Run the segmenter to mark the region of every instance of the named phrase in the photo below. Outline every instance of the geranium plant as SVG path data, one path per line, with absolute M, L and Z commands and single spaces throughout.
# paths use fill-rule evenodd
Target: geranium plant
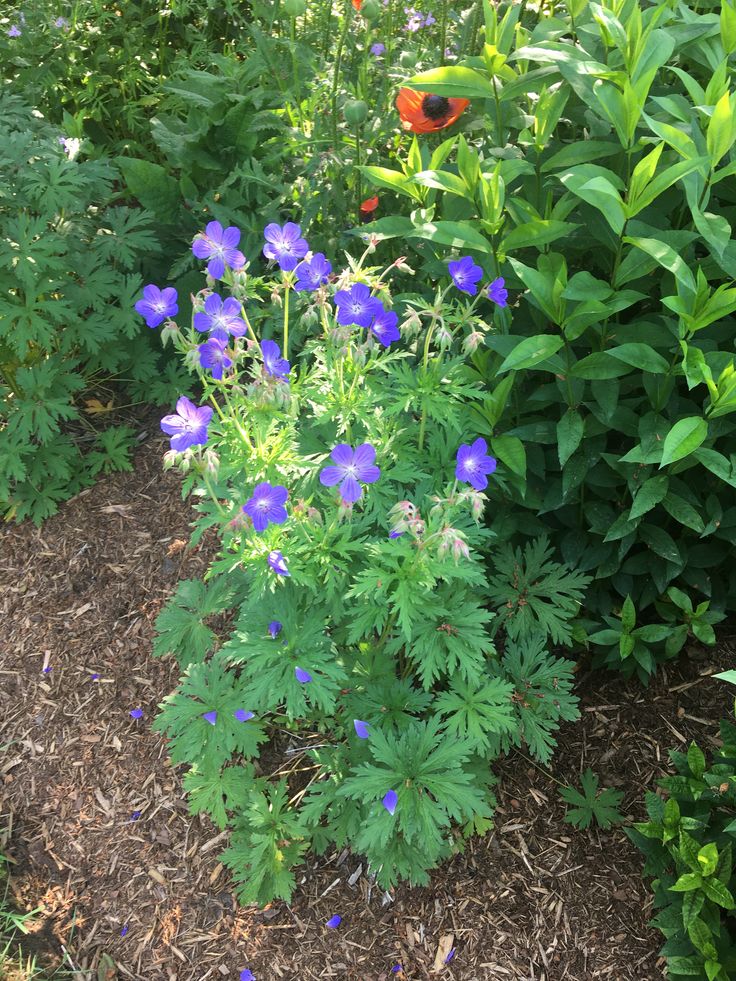
M 494 538 L 482 520 L 490 499 L 507 477 L 473 427 L 469 408 L 482 397 L 479 378 L 466 360 L 481 338 L 480 308 L 489 321 L 506 298 L 502 282 L 483 287 L 467 262 L 454 267 L 430 304 L 413 294 L 392 302 L 390 284 L 396 270 L 409 271 L 401 257 L 382 269 L 370 265 L 374 243 L 337 275 L 325 255 L 311 253 L 298 225 L 268 226 L 263 253 L 275 277 L 257 278 L 238 249 L 238 231 L 213 222 L 194 240 L 193 253 L 208 262 L 207 286 L 193 298 L 193 325 L 185 328 L 168 318 L 161 329 L 200 378 L 202 393 L 195 402 L 183 397 L 160 424 L 172 441 L 165 463 L 187 473 L 183 488 L 197 499 L 196 541 L 211 526 L 219 532 L 222 546 L 205 582 L 185 581 L 159 617 L 155 654 L 174 653 L 184 672 L 179 688 L 164 701 L 156 726 L 170 737 L 171 760 L 189 767 L 184 780 L 193 812 L 204 811 L 233 834 L 223 860 L 232 869 L 241 901 L 262 903 L 292 894 L 294 867 L 307 851 L 348 844 L 365 855 L 383 888 L 403 878 L 426 883 L 428 870 L 462 844 L 463 836 L 489 828 L 494 806 L 490 760 L 522 742 L 542 761 L 550 757 L 559 720 L 577 717 L 570 664 L 546 653 L 544 633 L 508 643 L 500 657 L 491 638 L 486 563 Z M 252 761 L 269 737 L 282 760 L 277 781 L 258 773 Z M 217 633 L 208 618 L 234 611 Z

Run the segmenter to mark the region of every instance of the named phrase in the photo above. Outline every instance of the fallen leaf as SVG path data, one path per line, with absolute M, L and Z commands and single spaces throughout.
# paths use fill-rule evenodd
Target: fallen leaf
M 107 413 L 113 410 L 114 400 L 112 399 L 105 405 L 98 399 L 91 399 L 85 400 L 86 409 L 84 410 L 89 414 L 94 415 Z

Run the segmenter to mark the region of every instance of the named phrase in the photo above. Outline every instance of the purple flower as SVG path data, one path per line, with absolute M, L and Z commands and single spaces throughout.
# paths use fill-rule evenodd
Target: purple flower
M 143 710 L 140 708 L 134 708 L 136 709 L 130 710 L 129 715 L 134 719 L 138 719 L 142 718 L 143 714 Z
M 134 822 L 138 820 L 143 812 L 140 810 L 134 810 L 131 815 L 130 822 Z
M 180 452 L 192 446 L 205 444 L 208 438 L 207 429 L 213 414 L 213 409 L 209 406 L 195 406 L 187 397 L 183 396 L 178 399 L 176 406 L 176 414 L 168 415 L 161 420 L 160 426 L 163 432 L 172 437 L 170 441 L 171 449 Z
M 92 673 L 90 680 L 94 681 L 98 680 L 102 676 L 98 673 Z
M 400 332 L 398 328 L 398 315 L 394 312 L 383 309 L 375 318 L 370 327 L 371 332 L 384 347 L 389 347 L 392 342 L 400 339 Z
M 393 966 L 392 965 L 391 972 L 394 973 L 398 973 L 402 971 L 402 965 L 398 963 Z
M 245 969 L 240 972 L 239 981 L 256 981 L 255 976 L 249 969 Z
M 402 536 L 404 534 L 404 530 L 394 529 L 389 533 L 389 539 L 395 539 Z
M 502 308 L 508 306 L 507 302 L 508 292 L 505 288 L 505 281 L 503 277 L 499 277 L 492 281 L 488 288 L 487 292 L 488 298 Z
M 243 512 L 252 518 L 254 529 L 258 532 L 262 532 L 267 528 L 269 523 L 282 524 L 286 521 L 288 516 L 284 505 L 288 497 L 288 490 L 280 485 L 273 486 L 268 482 L 262 482 L 256 486 L 251 497 L 242 508 Z
M 376 57 L 380 57 L 384 54 L 386 49 L 383 43 L 378 42 L 373 44 L 370 49 L 370 53 Z
M 13 24 L 7 32 L 7 37 L 17 37 L 21 36 L 21 30 L 17 25 Z
M 413 33 L 418 31 L 423 25 L 423 20 L 420 14 L 416 12 L 410 15 L 404 28 L 405 31 L 408 31 Z
M 457 452 L 455 476 L 457 480 L 469 483 L 477 491 L 483 490 L 488 486 L 487 474 L 491 474 L 496 470 L 497 461 L 488 455 L 486 441 L 482 438 L 477 438 L 472 445 L 462 444 Z
M 129 927 L 126 923 L 121 930 L 120 935 L 121 937 L 125 937 L 129 931 Z
M 289 361 L 281 357 L 281 353 L 279 345 L 275 342 L 271 340 L 265 340 L 261 342 L 261 348 L 263 356 L 264 368 L 267 374 L 274 377 L 283 378 L 289 374 L 290 370 L 290 365 Z
M 210 337 L 206 342 L 198 346 L 200 366 L 204 369 L 210 369 L 214 380 L 222 380 L 224 369 L 230 368 L 233 364 L 232 359 L 227 356 L 226 352 L 227 344 L 223 341 L 216 337 Z
M 350 290 L 339 290 L 334 297 L 334 301 L 338 309 L 337 316 L 337 323 L 343 326 L 355 325 L 366 328 L 370 326 L 372 320 L 384 312 L 383 306 L 378 298 L 371 296 L 370 289 L 365 284 L 355 283 Z
M 369 724 L 363 721 L 355 719 L 354 724 L 355 732 L 360 739 L 369 739 Z
M 395 812 L 398 800 L 397 793 L 392 789 L 385 794 L 382 800 L 382 803 L 385 809 L 393 816 Z
M 295 676 L 298 682 L 302 684 L 306 684 L 312 681 L 312 676 L 308 672 L 297 666 L 295 669 Z
M 282 227 L 275 223 L 268 224 L 263 232 L 266 242 L 262 252 L 268 259 L 277 261 L 282 271 L 293 271 L 309 250 L 308 243 L 301 236 L 300 226 L 292 222 L 288 222 Z
M 322 253 L 316 253 L 311 259 L 300 262 L 296 269 L 297 280 L 294 286 L 295 291 L 313 291 L 326 282 L 332 271 L 332 266 Z
M 424 28 L 430 26 L 436 23 L 436 20 L 430 12 L 424 20 L 423 24 Z
M 54 26 L 58 29 L 64 29 L 68 28 L 69 24 L 67 20 L 64 17 L 60 16 L 54 21 Z
M 376 452 L 371 444 L 363 443 L 354 450 L 347 444 L 339 444 L 333 449 L 331 456 L 336 465 L 323 468 L 319 478 L 322 485 L 330 487 L 340 483 L 340 493 L 345 503 L 354 503 L 362 497 L 362 490 L 358 481 L 369 484 L 377 481 L 380 476 L 380 468 L 374 464 Z
M 48 674 L 52 671 L 52 667 L 51 666 L 47 666 L 42 669 L 42 673 L 47 674 Z
M 213 292 L 205 299 L 204 312 L 195 313 L 193 320 L 194 328 L 202 332 L 210 332 L 212 337 L 222 341 L 227 342 L 230 335 L 237 337 L 243 336 L 246 331 L 246 325 L 241 316 L 241 303 L 233 297 L 228 297 L 223 301 L 219 294 Z
M 215 726 L 217 719 L 217 712 L 214 710 L 202 714 L 202 716 L 210 725 Z
M 326 927 L 331 929 L 335 929 L 340 925 L 342 918 L 339 914 L 334 914 L 326 923 Z
M 245 256 L 236 248 L 240 239 L 240 231 L 234 225 L 224 229 L 218 220 L 208 223 L 204 233 L 198 233 L 192 245 L 192 252 L 198 259 L 208 259 L 207 272 L 214 279 L 219 279 L 223 277 L 226 266 L 234 270 L 240 270 L 245 264 Z
M 275 639 L 283 629 L 282 623 L 278 621 L 271 621 L 268 626 L 268 631 L 271 637 Z
M 136 302 L 135 309 L 145 320 L 148 328 L 156 328 L 167 318 L 174 317 L 178 314 L 177 293 L 176 288 L 168 287 L 161 290 L 156 286 L 151 284 L 143 288 L 143 299 Z
M 452 948 L 446 957 L 444 963 L 449 963 L 454 957 L 456 952 L 456 948 Z
M 273 550 L 268 554 L 267 562 L 271 569 L 279 575 L 287 577 L 291 575 L 287 566 L 287 561 L 280 550 Z
M 246 722 L 255 717 L 254 713 L 243 709 L 239 709 L 234 712 L 234 716 L 237 721 L 242 722 Z
M 475 295 L 478 291 L 478 282 L 483 277 L 483 272 L 482 268 L 476 265 L 469 255 L 458 260 L 449 262 L 448 269 L 455 285 L 457 289 L 470 295 Z

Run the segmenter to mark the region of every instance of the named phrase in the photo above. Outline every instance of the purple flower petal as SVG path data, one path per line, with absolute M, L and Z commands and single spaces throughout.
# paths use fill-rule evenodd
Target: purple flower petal
M 129 711 L 130 716 L 134 719 L 139 719 L 143 717 L 143 710 L 139 707 Z
M 398 800 L 397 793 L 392 789 L 385 794 L 382 800 L 383 807 L 393 816 L 394 815 Z
M 282 623 L 274 620 L 269 623 L 268 627 L 268 631 L 271 637 L 275 639 L 283 629 Z
M 243 709 L 239 709 L 234 712 L 234 716 L 237 721 L 242 722 L 246 722 L 255 717 L 254 713 Z
M 445 958 L 444 963 L 449 963 L 454 957 L 456 952 L 456 948 L 452 948 Z
M 312 681 L 312 676 L 308 672 L 297 666 L 295 669 L 295 674 L 297 681 L 303 684 L 306 684 Z
M 42 673 L 47 674 L 48 674 L 52 671 L 52 667 L 51 666 L 47 666 L 42 669 Z
M 125 937 L 127 934 L 129 930 L 129 928 L 128 924 L 125 924 L 121 930 L 120 935 L 121 937 Z
M 255 976 L 249 969 L 245 969 L 240 972 L 239 981 L 256 981 Z
M 131 815 L 130 822 L 134 822 L 138 820 L 143 812 L 140 810 L 134 810 Z
M 402 971 L 402 965 L 400 964 L 395 964 L 391 969 L 392 974 L 393 973 L 398 973 Z
M 272 550 L 267 557 L 267 562 L 271 569 L 279 575 L 287 577 L 291 575 L 287 566 L 287 561 L 280 550 Z
M 326 927 L 332 929 L 336 929 L 340 924 L 343 918 L 338 914 L 334 914 L 326 923 Z
M 360 739 L 365 739 L 369 738 L 369 724 L 363 721 L 355 719 L 354 724 L 355 732 Z
M 204 713 L 202 717 L 211 725 L 215 726 L 217 719 L 217 712 L 214 710 Z
M 102 676 L 98 673 L 93 673 L 91 676 L 90 680 L 94 681 L 98 680 Z

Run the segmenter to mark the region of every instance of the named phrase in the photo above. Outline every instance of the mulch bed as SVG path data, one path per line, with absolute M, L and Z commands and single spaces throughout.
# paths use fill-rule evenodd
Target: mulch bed
M 277 903 L 265 911 L 238 907 L 217 856 L 225 841 L 210 821 L 188 815 L 178 773 L 167 764 L 166 742 L 149 728 L 161 699 L 175 687 L 179 673 L 172 659 L 157 661 L 150 656 L 154 620 L 179 579 L 199 577 L 206 568 L 214 541 L 187 549 L 191 509 L 181 498 L 178 476 L 160 469 L 164 445 L 152 428 L 136 456 L 136 472 L 108 477 L 67 504 L 43 528 L 7 526 L 0 532 L 0 849 L 15 859 L 13 889 L 18 908 L 44 907 L 35 944 L 47 961 L 73 963 L 86 980 L 105 954 L 117 963 L 118 978 L 181 981 L 237 977 L 248 966 L 259 980 L 336 978 L 375 981 L 389 977 L 569 981 L 661 978 L 660 936 L 647 926 L 651 898 L 641 878 L 642 859 L 621 830 L 578 832 L 566 824 L 555 781 L 519 753 L 500 763 L 496 828 L 433 874 L 428 888 L 398 887 L 390 898 L 371 885 L 359 857 L 345 853 L 310 859 L 298 875 L 299 886 L 292 904 Z M 614 676 L 580 674 L 583 721 L 564 727 L 552 769 L 557 780 L 577 783 L 580 771 L 590 765 L 604 784 L 625 791 L 623 811 L 640 820 L 642 795 L 667 768 L 667 751 L 696 739 L 704 748 L 714 744 L 719 719 L 732 708 L 732 690 L 708 676 L 735 662 L 728 643 L 716 655 L 685 658 L 661 673 L 648 691 Z M 326 930 L 324 924 L 337 911 L 344 917 L 339 930 Z M 440 964 L 449 945 L 458 950 L 450 964 Z M 128 712 L 139 705 L 145 714 L 137 723 Z M 390 973 L 399 961 L 405 974 Z

